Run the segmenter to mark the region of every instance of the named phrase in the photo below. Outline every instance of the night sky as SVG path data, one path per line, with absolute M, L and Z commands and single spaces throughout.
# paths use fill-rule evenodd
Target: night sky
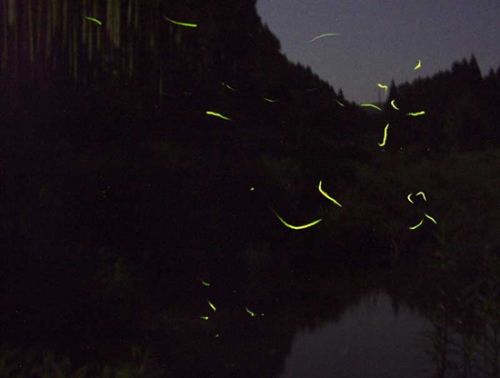
M 358 102 L 377 101 L 379 93 L 383 101 L 384 96 L 377 83 L 390 83 L 391 79 L 398 83 L 432 75 L 439 71 L 449 69 L 454 61 L 469 57 L 474 52 L 484 76 L 492 66 L 495 70 L 500 63 L 500 0 L 455 0 L 451 1 L 421 0 L 307 0 L 258 0 L 257 9 L 263 21 L 280 40 L 283 52 L 290 60 L 311 67 L 312 71 L 330 83 L 337 90 L 342 87 L 346 99 Z M 325 33 L 340 33 L 340 36 L 325 37 L 309 43 L 312 38 Z M 422 59 L 422 68 L 417 71 L 412 70 L 418 60 Z

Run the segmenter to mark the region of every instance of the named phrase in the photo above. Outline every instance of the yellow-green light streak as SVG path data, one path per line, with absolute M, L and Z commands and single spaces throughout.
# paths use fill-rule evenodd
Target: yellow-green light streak
M 87 17 L 89 16 L 85 17 L 85 19 L 92 22 L 98 24 L 96 25 L 102 26 L 102 22 L 96 18 L 92 17 Z
M 256 316 L 255 313 L 250 310 L 246 307 L 245 308 L 246 312 L 251 316 L 254 317 Z
M 342 107 L 345 107 L 345 105 L 341 102 L 338 100 L 335 101 Z
M 414 70 L 416 70 L 420 69 L 422 64 L 421 65 L 421 60 L 419 59 L 415 67 L 414 66 Z
M 419 195 L 423 197 L 423 198 L 427 203 L 427 199 L 425 193 L 422 191 L 421 191 L 417 193 L 416 196 L 420 196 Z
M 425 111 L 420 111 L 418 112 L 413 112 L 407 113 L 408 116 L 417 117 L 417 116 L 421 116 L 426 114 Z
M 383 110 L 379 107 L 373 104 L 369 103 L 364 103 L 359 106 L 364 107 L 370 107 L 380 111 L 381 111 Z
M 210 283 L 203 280 L 201 280 L 201 282 L 204 286 L 209 287 L 210 285 Z
M 296 230 L 300 230 L 309 228 L 317 224 L 322 221 L 322 219 L 318 219 L 310 223 L 304 225 L 296 226 L 292 225 L 288 223 L 282 218 L 279 215 L 273 208 L 272 210 L 282 224 L 291 229 Z
M 380 83 L 377 83 L 377 86 L 387 92 L 388 88 L 388 86 Z
M 230 118 L 225 116 L 220 113 L 212 111 L 206 111 L 205 114 L 208 115 L 214 116 L 220 118 L 224 120 L 231 120 Z
M 383 139 L 381 143 L 379 143 L 377 144 L 381 147 L 384 147 L 386 143 L 387 138 L 387 134 L 389 126 L 389 123 L 387 123 L 384 129 Z
M 207 301 L 207 302 L 212 310 L 215 312 L 216 312 L 216 308 L 214 304 L 208 300 Z
M 232 91 L 235 91 L 235 89 L 231 87 L 231 86 L 226 83 L 222 82 L 224 83 L 220 83 L 228 89 Z
M 341 34 L 337 33 L 326 33 L 319 35 L 308 41 L 310 43 L 311 43 L 319 39 L 326 37 L 338 36 Z
M 392 107 L 396 110 L 400 110 L 397 106 L 394 98 L 390 103 Z
M 425 217 L 426 217 L 431 220 L 434 224 L 437 224 L 437 221 L 432 217 L 426 213 L 424 213 Z
M 318 189 L 323 196 L 324 196 L 335 204 L 340 207 L 342 207 L 342 205 L 341 204 L 322 189 L 322 182 L 321 179 L 318 185 Z
M 423 224 L 424 220 L 422 219 L 419 223 L 413 226 L 409 227 L 410 230 L 414 230 L 418 228 Z
M 198 25 L 194 23 L 182 22 L 176 21 L 169 18 L 165 16 L 164 17 L 165 19 L 171 23 L 175 25 L 186 27 L 195 28 L 199 27 L 198 26 Z
M 208 320 L 210 318 L 207 316 L 200 316 L 200 318 L 204 320 Z
M 412 204 L 414 204 L 413 199 L 412 201 L 411 197 L 413 194 L 414 193 L 409 193 L 407 197 L 407 200 Z

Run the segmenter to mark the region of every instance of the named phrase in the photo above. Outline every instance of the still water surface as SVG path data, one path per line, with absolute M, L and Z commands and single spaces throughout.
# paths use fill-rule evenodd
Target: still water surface
M 431 358 L 425 352 L 425 333 L 431 324 L 423 317 L 403 304 L 397 307 L 393 306 L 390 296 L 380 290 L 365 295 L 360 302 L 344 312 L 338 321 L 331 321 L 315 330 L 300 329 L 295 334 L 290 353 L 286 359 L 282 378 L 297 377 L 387 377 L 428 377 L 432 370 Z

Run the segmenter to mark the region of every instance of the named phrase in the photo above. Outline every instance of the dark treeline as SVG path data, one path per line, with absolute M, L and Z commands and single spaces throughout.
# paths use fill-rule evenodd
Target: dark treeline
M 492 68 L 486 77 L 482 77 L 476 58 L 472 55 L 468 61 L 464 59 L 460 62 L 454 62 L 451 69 L 443 72 L 439 72 L 430 78 L 420 78 L 411 83 L 404 83 L 397 86 L 392 83 L 385 110 L 392 113 L 390 119 L 398 126 L 395 130 L 393 147 L 407 146 L 411 145 L 442 152 L 474 150 L 488 148 L 496 148 L 500 147 L 499 124 L 499 118 L 496 110 L 500 99 L 500 66 L 495 72 Z M 403 116 L 409 111 L 426 110 L 426 117 L 419 119 L 413 119 Z M 395 99 L 402 112 L 395 111 L 389 103 Z
M 390 99 L 396 99 L 401 111 L 395 113 L 387 102 L 383 116 L 366 113 L 306 68 L 286 61 L 277 39 L 259 19 L 253 1 L 142 1 L 136 0 L 26 1 L 3 0 L 0 4 L 1 75 L 0 230 L 3 245 L 0 266 L 3 304 L 18 309 L 14 317 L 5 310 L 1 324 L 36 324 L 45 328 L 104 328 L 111 325 L 135 326 L 166 303 L 206 306 L 199 279 L 216 282 L 220 304 L 274 302 L 287 295 L 287 283 L 311 275 L 325 275 L 341 267 L 362 267 L 373 264 L 389 265 L 401 258 L 413 258 L 423 248 L 461 246 L 461 256 L 468 256 L 471 244 L 489 253 L 500 245 L 493 231 L 499 223 L 497 214 L 485 215 L 498 189 L 498 167 L 489 163 L 498 155 L 498 114 L 493 109 L 499 98 L 499 71 L 482 78 L 475 59 L 454 64 L 452 71 L 391 88 Z M 440 221 L 435 229 L 428 221 L 421 233 L 407 230 L 422 216 L 416 209 L 430 212 Z M 321 224 L 308 230 L 292 231 L 278 221 L 273 209 L 294 225 L 322 218 Z M 406 194 L 424 189 L 430 197 L 429 204 L 408 205 Z M 324 189 L 342 203 L 340 209 L 318 193 L 318 180 L 323 180 Z M 392 123 L 386 149 L 377 146 L 386 120 Z M 199 24 L 197 28 L 181 27 L 163 18 Z M 426 110 L 425 118 L 402 117 L 406 112 Z M 223 113 L 230 121 L 205 115 L 208 110 Z M 472 208 L 465 206 L 478 191 L 482 196 Z M 462 240 L 466 226 L 472 235 Z M 485 166 L 479 173 L 471 166 Z M 101 25 L 84 17 L 95 17 Z

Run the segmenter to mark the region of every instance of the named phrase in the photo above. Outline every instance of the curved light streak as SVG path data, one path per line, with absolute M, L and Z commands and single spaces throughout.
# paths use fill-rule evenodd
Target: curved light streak
M 400 110 L 397 106 L 394 98 L 390 103 L 392 107 L 396 110 Z
M 185 27 L 196 28 L 198 27 L 198 25 L 194 23 L 182 22 L 176 21 L 169 18 L 165 16 L 164 17 L 165 19 L 171 23 L 176 25 Z
M 414 66 L 414 70 L 416 70 L 420 69 L 422 64 L 421 65 L 421 60 L 419 59 L 415 67 Z
M 220 118 L 224 120 L 231 120 L 230 118 L 225 116 L 220 113 L 212 111 L 206 111 L 205 114 L 208 115 L 214 116 Z
M 437 224 L 437 221 L 432 217 L 426 213 L 424 213 L 425 217 L 426 217 L 431 220 L 434 224 Z
M 389 123 L 387 123 L 384 129 L 383 139 L 381 143 L 379 143 L 377 144 L 381 147 L 385 146 L 387 138 L 387 134 L 389 126 Z
M 322 181 L 320 180 L 318 187 L 318 189 L 323 196 L 324 196 L 335 204 L 340 207 L 342 207 L 342 205 L 341 204 L 322 189 Z
M 420 196 L 418 195 L 422 196 L 425 201 L 427 201 L 427 199 L 425 193 L 422 191 L 421 191 L 417 193 L 416 196 Z
M 414 204 L 413 199 L 412 201 L 411 197 L 413 194 L 414 193 L 409 193 L 407 197 L 407 200 L 412 204 Z
M 427 113 L 424 111 L 420 111 L 418 112 L 411 112 L 406 114 L 409 116 L 415 117 L 419 116 L 424 115 Z
M 422 219 L 419 223 L 413 226 L 409 227 L 410 230 L 414 230 L 418 228 L 423 224 L 424 220 Z
M 281 217 L 279 215 L 273 208 L 272 210 L 282 224 L 291 229 L 296 230 L 300 230 L 309 228 L 317 224 L 322 221 L 322 219 L 318 219 L 314 221 L 304 225 L 296 226 L 292 225 L 288 223 Z
M 369 103 L 364 103 L 359 106 L 364 107 L 370 107 L 380 111 L 381 111 L 383 110 L 379 107 L 373 104 Z
M 85 17 L 86 20 L 96 23 L 97 25 L 102 26 L 102 22 L 96 18 L 92 17 L 87 17 L 89 16 Z
M 326 37 L 338 36 L 341 34 L 337 33 L 326 33 L 319 35 L 308 41 L 310 43 L 311 43 L 319 39 Z

